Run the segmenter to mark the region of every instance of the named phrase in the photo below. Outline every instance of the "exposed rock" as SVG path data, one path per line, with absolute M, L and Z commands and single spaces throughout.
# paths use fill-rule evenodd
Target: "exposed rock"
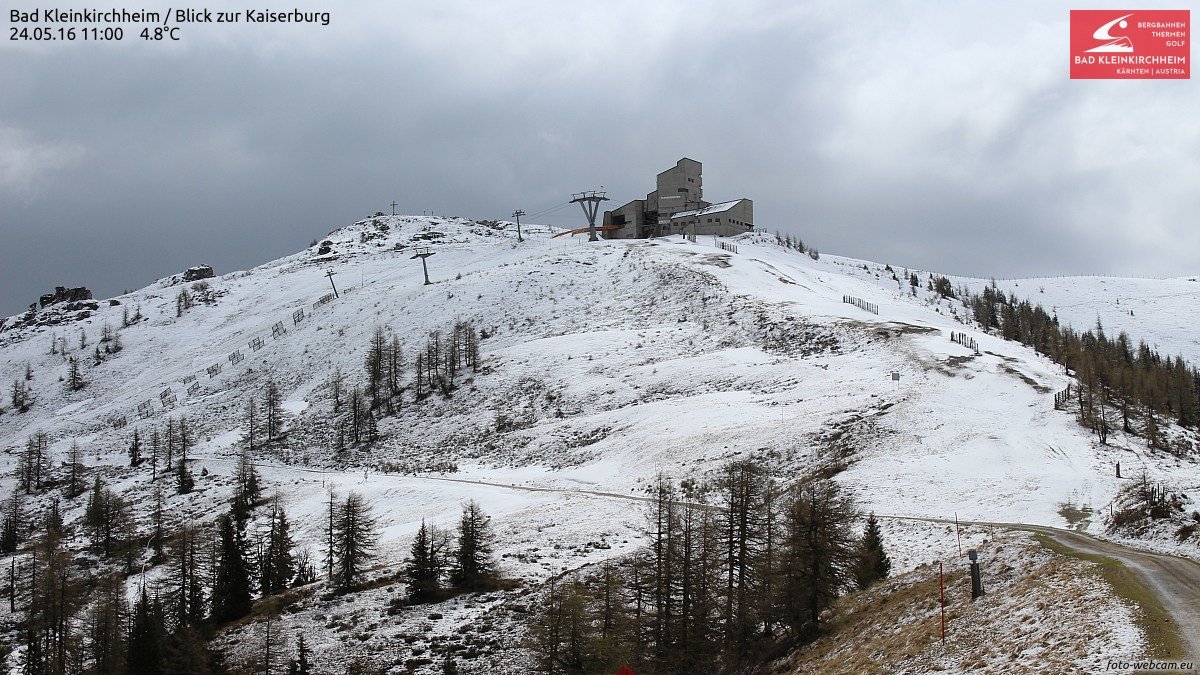
M 92 292 L 85 287 L 81 287 L 68 289 L 60 286 L 56 288 L 55 293 L 42 295 L 40 299 L 40 303 L 42 308 L 58 302 L 79 302 L 93 299 Z
M 208 265 L 199 265 L 186 270 L 183 275 L 183 281 L 186 282 L 196 281 L 204 279 L 213 278 L 215 274 L 212 267 Z

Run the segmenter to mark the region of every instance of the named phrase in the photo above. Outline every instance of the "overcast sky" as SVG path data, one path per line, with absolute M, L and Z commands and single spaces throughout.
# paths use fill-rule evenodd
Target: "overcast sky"
M 956 274 L 991 276 L 1102 273 L 1171 276 L 1200 273 L 1200 99 L 1195 81 L 1071 81 L 1068 77 L 1068 8 L 1056 2 L 631 2 L 300 2 L 263 8 L 331 11 L 330 26 L 185 26 L 177 44 L 143 43 L 130 26 L 121 44 L 9 42 L 9 2 L 4 3 L 0 77 L 0 314 L 14 314 L 56 285 L 85 285 L 104 298 L 202 262 L 225 274 L 294 252 L 326 232 L 399 202 L 399 211 L 503 219 L 518 207 L 532 214 L 566 202 L 571 192 L 604 187 L 617 205 L 652 190 L 654 175 L 685 155 L 703 162 L 706 199 L 753 198 L 756 225 L 799 235 L 822 251 Z M 572 205 L 534 221 L 579 225 L 584 220 Z M 1089 1 L 1083 8 L 1140 6 Z M 149 0 L 127 8 L 165 9 Z

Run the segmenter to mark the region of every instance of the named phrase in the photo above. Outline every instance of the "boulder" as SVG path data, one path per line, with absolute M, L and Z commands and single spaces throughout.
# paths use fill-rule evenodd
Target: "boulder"
M 183 275 L 183 281 L 188 282 L 196 281 L 204 279 L 213 278 L 215 274 L 211 266 L 207 265 L 199 265 L 186 270 Z

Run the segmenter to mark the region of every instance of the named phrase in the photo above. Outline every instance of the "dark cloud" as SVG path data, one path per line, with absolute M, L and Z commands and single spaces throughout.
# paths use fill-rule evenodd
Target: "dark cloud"
M 1195 274 L 1199 268 L 1200 122 L 1186 111 L 1200 109 L 1192 82 L 1072 82 L 1066 78 L 1067 11 L 1044 3 L 748 3 L 736 7 L 690 3 L 616 2 L 592 6 L 550 2 L 462 3 L 358 3 L 334 8 L 330 27 L 188 27 L 179 45 L 4 44 L 0 110 L 0 313 L 13 313 L 54 285 L 86 285 L 107 296 L 203 261 L 229 272 L 293 252 L 315 237 L 397 200 L 403 210 L 499 218 L 520 207 L 531 213 L 565 202 L 570 192 L 603 185 L 617 201 L 644 194 L 656 173 L 685 155 L 704 161 L 706 197 L 753 197 L 758 225 L 800 235 L 824 251 L 961 274 L 1005 276 L 1058 273 Z M 579 224 L 582 216 L 565 207 L 541 219 L 557 224 Z

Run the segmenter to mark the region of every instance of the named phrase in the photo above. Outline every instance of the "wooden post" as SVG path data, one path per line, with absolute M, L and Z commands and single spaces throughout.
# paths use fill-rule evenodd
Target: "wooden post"
M 941 624 L 941 640 L 944 645 L 946 635 L 945 610 L 944 578 L 943 571 L 943 563 L 939 561 L 939 576 L 940 598 Z
M 962 556 L 961 543 L 961 532 L 959 522 L 957 517 L 957 513 L 955 511 L 954 515 L 956 530 L 956 534 L 958 553 L 960 557 Z

